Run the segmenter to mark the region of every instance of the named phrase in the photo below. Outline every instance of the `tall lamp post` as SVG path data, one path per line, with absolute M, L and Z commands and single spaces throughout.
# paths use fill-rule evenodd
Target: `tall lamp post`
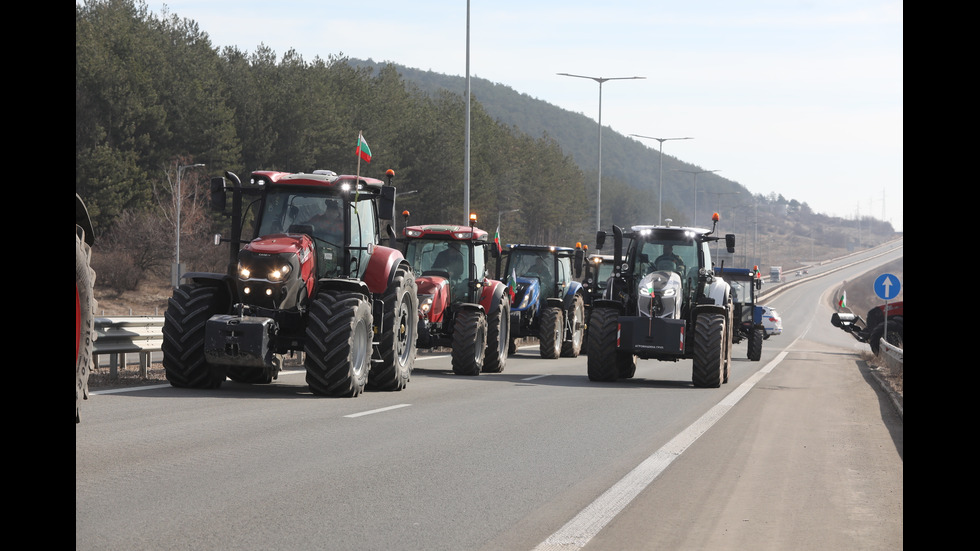
M 689 173 L 694 175 L 694 219 L 691 225 L 694 226 L 697 222 L 697 178 L 699 174 L 712 173 L 718 172 L 719 170 L 693 171 L 677 169 L 673 170 L 679 172 Z
M 658 224 L 662 223 L 663 219 L 662 214 L 662 202 L 663 182 L 662 178 L 663 158 L 662 154 L 663 142 L 673 140 L 686 140 L 693 139 L 693 137 L 683 137 L 663 138 L 644 136 L 635 134 L 631 134 L 631 136 L 641 138 L 657 140 L 660 144 L 659 159 L 659 196 L 658 219 Z
M 557 73 L 557 75 L 570 77 L 590 79 L 596 81 L 599 85 L 598 140 L 598 174 L 597 197 L 597 232 L 601 227 L 601 160 L 602 142 L 601 138 L 602 132 L 601 116 L 602 102 L 602 84 L 611 80 L 620 80 L 645 79 L 645 77 L 638 76 L 626 77 L 599 77 L 579 75 L 564 73 Z
M 175 261 L 172 284 L 174 288 L 178 287 L 181 273 L 180 260 L 180 245 L 181 223 L 181 208 L 182 200 L 181 179 L 183 171 L 188 168 L 205 167 L 203 163 L 189 165 L 178 165 L 177 169 L 176 190 L 176 219 L 175 252 Z

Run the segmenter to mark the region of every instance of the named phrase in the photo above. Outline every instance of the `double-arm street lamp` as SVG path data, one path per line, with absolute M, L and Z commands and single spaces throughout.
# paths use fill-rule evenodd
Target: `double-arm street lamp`
M 599 100 L 598 123 L 599 127 L 598 134 L 598 172 L 597 199 L 597 232 L 601 227 L 601 178 L 602 126 L 601 120 L 602 104 L 602 84 L 611 80 L 620 80 L 645 79 L 645 77 L 638 76 L 626 77 L 600 77 L 588 76 L 565 73 L 557 73 L 558 75 L 579 78 L 584 78 L 596 81 L 599 85 Z
M 659 201 L 657 224 L 663 223 L 662 211 L 663 181 L 662 177 L 663 159 L 662 152 L 663 146 L 663 142 L 673 140 L 685 140 L 694 139 L 691 137 L 681 137 L 663 138 L 644 136 L 635 134 L 631 134 L 631 136 L 641 138 L 657 140 L 660 144 L 659 165 L 659 193 L 658 197 Z
M 178 165 L 177 169 L 176 188 L 176 198 L 175 213 L 176 217 L 175 254 L 175 261 L 172 284 L 174 288 L 179 287 L 181 273 L 180 256 L 181 213 L 182 196 L 181 183 L 181 179 L 183 171 L 188 168 L 205 167 L 203 163 L 189 165 Z
M 720 170 L 715 170 L 693 171 L 688 170 L 674 169 L 674 171 L 680 172 L 689 173 L 694 175 L 694 218 L 692 222 L 691 226 L 695 226 L 697 223 L 697 179 L 698 175 L 708 173 L 714 173 Z

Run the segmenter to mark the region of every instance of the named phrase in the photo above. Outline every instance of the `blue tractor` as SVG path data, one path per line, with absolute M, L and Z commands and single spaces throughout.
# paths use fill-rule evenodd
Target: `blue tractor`
M 762 321 L 763 307 L 758 304 L 758 298 L 755 293 L 761 289 L 762 282 L 761 275 L 756 265 L 753 269 L 714 267 L 714 273 L 730 284 L 733 308 L 733 331 L 732 336 L 733 344 L 737 344 L 743 340 L 747 340 L 747 358 L 752 361 L 760 361 L 763 341 L 766 337 Z
M 580 282 L 574 279 L 581 277 L 583 253 L 581 248 L 518 244 L 509 244 L 504 247 L 498 269 L 497 280 L 506 281 L 512 295 L 509 354 L 516 352 L 516 339 L 526 337 L 536 337 L 539 341 L 541 358 L 577 357 L 582 349 L 585 327 L 585 292 Z

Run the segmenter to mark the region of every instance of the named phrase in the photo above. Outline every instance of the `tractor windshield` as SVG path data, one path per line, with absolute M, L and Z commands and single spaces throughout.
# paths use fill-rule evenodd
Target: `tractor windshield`
M 458 241 L 419 239 L 413 239 L 408 244 L 406 251 L 406 258 L 414 268 L 417 277 L 431 275 L 446 277 L 450 282 L 453 301 L 467 300 L 466 296 L 468 285 L 470 264 L 475 270 L 475 278 L 482 279 L 485 269 L 485 264 L 482 255 L 472 253 L 470 243 Z
M 552 298 L 556 296 L 555 281 L 555 264 L 554 255 L 549 251 L 525 250 L 516 250 L 509 253 L 508 272 L 520 277 L 538 278 L 540 282 L 541 293 L 543 298 Z
M 697 281 L 699 267 L 698 254 L 698 245 L 693 239 L 652 237 L 639 242 L 637 252 L 633 259 L 635 273 L 641 278 L 654 271 L 667 271 L 677 273 L 681 279 L 685 295 L 690 293 L 693 283 Z
M 343 200 L 338 196 L 326 196 L 322 194 L 315 194 L 292 192 L 285 190 L 270 190 L 266 198 L 260 224 L 257 235 L 269 235 L 279 233 L 311 233 L 313 237 L 340 246 L 343 242 L 344 221 L 342 214 Z

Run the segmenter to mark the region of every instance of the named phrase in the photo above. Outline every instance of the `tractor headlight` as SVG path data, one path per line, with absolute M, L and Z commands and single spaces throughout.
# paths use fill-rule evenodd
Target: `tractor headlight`
M 422 315 L 425 316 L 428 314 L 432 307 L 434 300 L 434 295 L 419 295 L 419 310 Z

